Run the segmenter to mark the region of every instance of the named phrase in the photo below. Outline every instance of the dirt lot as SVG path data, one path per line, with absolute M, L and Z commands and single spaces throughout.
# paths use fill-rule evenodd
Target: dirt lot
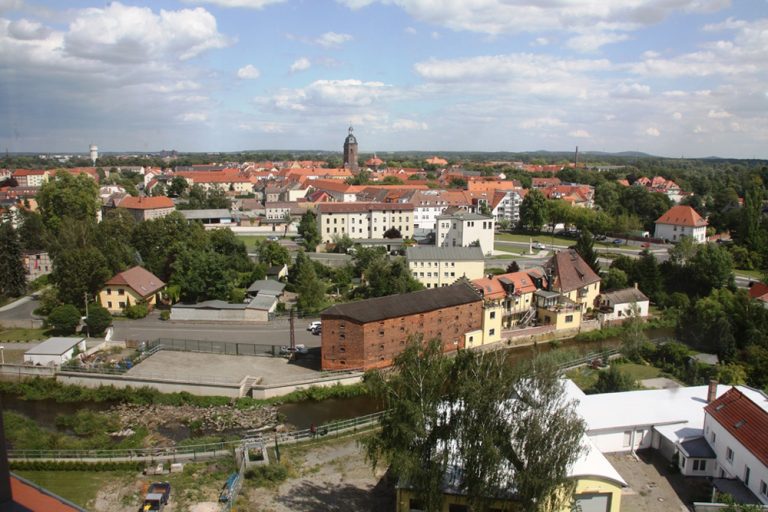
M 622 512 L 666 512 L 689 511 L 688 505 L 694 501 L 708 501 L 708 487 L 704 478 L 684 477 L 677 472 L 671 470 L 668 463 L 657 453 L 653 451 L 645 451 L 638 454 L 638 459 L 631 455 L 625 454 L 610 454 L 606 457 L 630 486 L 623 494 L 621 508 Z
M 337 441 L 333 440 L 312 446 L 293 447 L 282 450 L 282 461 L 291 467 L 291 477 L 275 489 L 246 488 L 237 503 L 237 510 L 243 512 L 291 512 L 364 510 L 373 512 L 394 510 L 395 497 L 393 488 L 384 477 L 385 473 L 381 468 L 374 473 L 365 460 L 355 438 Z

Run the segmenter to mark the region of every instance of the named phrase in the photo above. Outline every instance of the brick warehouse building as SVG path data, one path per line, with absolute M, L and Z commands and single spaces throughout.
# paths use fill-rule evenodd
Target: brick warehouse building
M 441 338 L 444 352 L 462 349 L 469 338 L 482 336 L 483 304 L 481 297 L 467 282 L 462 281 L 454 285 L 371 299 L 332 306 L 321 313 L 322 327 L 322 370 L 334 370 L 356 368 L 369 369 L 389 366 L 404 347 L 410 335 L 421 334 L 425 340 Z

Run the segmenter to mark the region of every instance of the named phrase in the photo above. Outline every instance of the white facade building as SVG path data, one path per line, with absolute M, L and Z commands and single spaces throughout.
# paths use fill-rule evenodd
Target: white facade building
M 621 322 L 636 315 L 639 318 L 646 318 L 649 313 L 649 298 L 635 287 L 600 294 L 599 299 L 598 317 L 601 323 L 610 322 Z
M 691 206 L 678 205 L 673 207 L 660 217 L 655 224 L 655 238 L 674 242 L 678 242 L 684 237 L 690 237 L 697 243 L 704 243 L 706 240 L 706 235 L 707 221 L 700 216 Z
M 494 249 L 494 236 L 495 222 L 493 218 L 473 213 L 461 212 L 439 215 L 436 220 L 436 236 L 435 245 L 442 247 L 467 247 L 477 241 L 484 254 L 491 254 Z
M 52 337 L 25 352 L 24 357 L 24 362 L 36 365 L 52 365 L 59 366 L 65 363 L 74 357 L 75 352 L 85 352 L 86 348 L 85 338 Z
M 449 247 L 417 246 L 407 248 L 405 254 L 408 265 L 413 277 L 423 284 L 427 288 L 449 286 L 462 277 L 471 280 L 482 278 L 484 274 L 484 257 L 482 251 L 479 247 Z
M 322 203 L 317 206 L 318 224 L 322 242 L 327 243 L 346 234 L 353 239 L 382 239 L 387 231 L 395 227 L 400 233 L 402 238 L 408 238 L 413 237 L 413 205 L 398 203 L 370 203 L 357 202 L 353 203 Z

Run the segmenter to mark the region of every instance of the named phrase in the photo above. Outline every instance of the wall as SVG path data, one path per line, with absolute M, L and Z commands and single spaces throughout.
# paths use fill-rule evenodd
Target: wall
M 458 279 L 462 277 L 472 280 L 484 277 L 484 269 L 485 265 L 484 260 L 472 261 L 434 261 L 420 260 L 418 261 L 409 261 L 409 268 L 413 277 L 423 284 L 426 288 L 432 288 L 451 285 Z
M 696 243 L 703 243 L 706 238 L 706 226 L 699 227 L 675 226 L 664 224 L 656 224 L 655 231 L 655 238 L 673 241 L 678 241 L 683 236 L 691 237 Z
M 55 368 L 51 366 L 35 366 L 11 364 L 0 365 L 0 377 L 9 380 L 21 379 L 30 377 L 53 378 L 55 377 Z
M 150 308 L 156 304 L 156 295 L 154 294 L 145 299 L 139 296 L 134 290 L 129 287 L 121 285 L 107 285 L 99 292 L 99 301 L 110 313 L 115 314 L 123 313 L 124 307 L 134 305 L 145 300 Z M 125 294 L 120 295 L 121 289 Z M 120 306 L 121 301 L 125 306 Z
M 176 321 L 222 322 L 254 322 L 263 323 L 269 321 L 269 315 L 267 311 L 252 309 L 206 309 L 182 308 L 172 307 L 171 312 L 171 320 Z
M 619 512 L 621 509 L 621 502 L 622 488 L 617 484 L 598 478 L 580 478 L 577 483 L 576 489 L 574 493 L 577 499 L 579 495 L 586 494 L 611 494 L 609 512 Z
M 587 291 L 585 295 L 580 297 L 579 294 L 579 289 L 572 290 L 565 294 L 568 298 L 577 303 L 582 305 L 582 311 L 585 312 L 589 309 L 593 309 L 597 298 L 599 294 L 600 282 L 587 285 Z
M 624 453 L 651 447 L 652 437 L 652 425 L 642 425 L 632 426 L 630 425 L 608 430 L 598 431 L 588 431 L 587 433 L 590 439 L 595 445 L 601 453 Z M 626 444 L 625 432 L 629 432 L 629 444 Z
M 164 393 L 185 392 L 202 396 L 224 396 L 236 398 L 239 396 L 239 383 L 200 383 L 176 381 L 165 381 L 157 379 L 147 379 L 118 375 L 89 374 L 72 372 L 60 372 L 56 377 L 57 381 L 67 384 L 79 385 L 84 387 L 95 388 L 104 385 L 111 385 L 117 388 L 132 387 L 136 388 L 148 386 Z
M 482 301 L 478 298 L 477 302 L 422 313 L 362 324 L 338 317 L 322 317 L 323 326 L 322 337 L 322 370 L 335 370 L 353 368 L 379 368 L 391 365 L 393 359 L 404 349 L 410 334 L 422 334 L 425 341 L 439 337 L 443 342 L 443 347 L 446 352 L 464 347 L 464 333 L 482 328 Z
M 503 307 L 496 302 L 489 301 L 484 304 L 483 315 L 483 323 L 482 327 L 483 331 L 482 342 L 483 345 L 497 342 L 502 340 L 502 327 Z

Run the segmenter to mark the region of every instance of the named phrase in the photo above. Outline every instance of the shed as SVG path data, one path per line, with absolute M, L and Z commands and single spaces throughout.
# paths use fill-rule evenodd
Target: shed
M 42 365 L 54 365 L 59 366 L 63 364 L 74 357 L 76 349 L 80 352 L 86 351 L 86 345 L 85 338 L 52 337 L 25 352 L 23 362 Z

